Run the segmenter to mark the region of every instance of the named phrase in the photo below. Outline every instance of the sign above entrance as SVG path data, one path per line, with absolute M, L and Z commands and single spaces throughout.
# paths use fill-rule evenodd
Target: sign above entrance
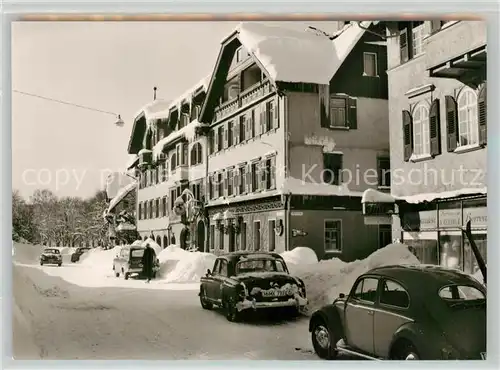
M 363 215 L 368 216 L 384 216 L 391 215 L 395 213 L 395 204 L 393 203 L 363 203 Z
M 476 208 L 465 208 L 463 211 L 463 221 L 464 225 L 470 218 L 471 222 L 471 227 L 487 227 L 488 221 L 487 207 L 478 207 Z

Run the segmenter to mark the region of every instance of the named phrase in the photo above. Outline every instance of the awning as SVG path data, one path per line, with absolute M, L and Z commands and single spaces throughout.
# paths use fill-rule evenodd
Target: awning
M 478 72 L 486 68 L 487 54 L 486 45 L 481 46 L 481 47 L 463 54 L 444 63 L 428 68 L 430 77 L 455 78 L 459 78 L 465 74 Z

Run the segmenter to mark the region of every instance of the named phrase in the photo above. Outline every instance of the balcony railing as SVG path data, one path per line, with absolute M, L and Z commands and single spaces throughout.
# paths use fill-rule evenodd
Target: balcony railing
M 170 177 L 170 181 L 177 182 L 185 181 L 189 180 L 189 166 L 185 165 L 180 165 L 182 166 L 178 166 L 175 170 L 171 172 Z
M 215 121 L 218 121 L 234 112 L 239 109 L 247 105 L 271 92 L 271 85 L 269 80 L 265 80 L 258 83 L 243 91 L 235 98 L 222 104 L 216 108 L 215 117 Z

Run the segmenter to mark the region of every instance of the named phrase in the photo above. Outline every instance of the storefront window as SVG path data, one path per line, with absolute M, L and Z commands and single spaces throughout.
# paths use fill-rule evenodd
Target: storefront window
M 479 271 L 479 267 L 477 261 L 473 252 L 470 246 L 469 240 L 466 237 L 464 240 L 464 272 L 471 274 L 474 274 Z M 487 259 L 487 233 L 473 233 L 473 237 L 476 244 L 479 250 L 481 255 L 486 263 Z
M 417 232 L 411 233 L 405 232 L 403 235 L 403 243 L 409 246 L 409 250 L 416 256 L 421 263 L 426 264 L 431 264 L 438 265 L 438 249 L 437 232 Z
M 458 269 L 462 269 L 462 237 L 461 232 L 441 232 L 439 237 L 440 253 L 440 265 L 444 267 Z

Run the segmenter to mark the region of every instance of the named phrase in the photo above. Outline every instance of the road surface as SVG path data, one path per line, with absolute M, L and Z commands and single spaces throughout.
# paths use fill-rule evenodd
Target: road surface
M 130 288 L 86 288 L 70 284 L 59 277 L 50 276 L 43 272 L 43 268 L 13 265 L 14 304 L 13 309 L 14 359 L 137 359 L 165 360 L 182 359 L 230 360 L 318 360 L 317 356 L 313 353 L 307 328 L 308 318 L 282 321 L 256 320 L 240 323 L 231 323 L 217 310 L 209 311 L 201 309 L 196 291 L 134 289 Z

